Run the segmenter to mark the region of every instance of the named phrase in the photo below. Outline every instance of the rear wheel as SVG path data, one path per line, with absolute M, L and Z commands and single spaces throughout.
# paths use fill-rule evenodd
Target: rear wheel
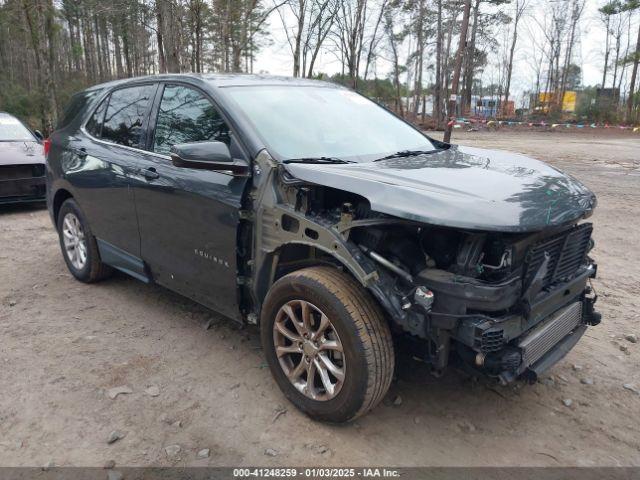
M 60 244 L 64 259 L 69 270 L 76 279 L 88 283 L 95 282 L 107 277 L 112 273 L 112 268 L 101 262 L 95 238 L 85 218 L 77 203 L 72 199 L 67 199 L 62 205 L 58 214 L 58 229 Z
M 394 355 L 391 334 L 380 309 L 365 289 L 345 273 L 330 267 L 313 267 L 294 272 L 278 280 L 271 288 L 264 303 L 261 320 L 261 337 L 268 364 L 278 384 L 289 400 L 312 418 L 334 422 L 345 422 L 360 416 L 376 406 L 385 395 L 391 382 L 394 366 Z

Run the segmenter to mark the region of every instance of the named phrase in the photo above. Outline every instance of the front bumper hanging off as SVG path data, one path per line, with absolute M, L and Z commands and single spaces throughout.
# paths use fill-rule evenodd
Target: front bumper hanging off
M 525 375 L 530 381 L 535 381 L 539 375 L 559 361 L 575 346 L 586 330 L 588 326 L 600 321 L 600 317 L 592 311 L 593 299 L 586 298 L 583 300 L 572 303 L 558 311 L 526 334 L 519 338 L 517 346 L 520 350 L 522 357 L 522 363 L 513 375 Z M 510 372 L 501 372 L 503 377 L 508 376 Z M 587 313 L 591 311 L 591 316 Z
M 563 358 L 575 345 L 586 330 L 588 325 L 598 325 L 601 315 L 593 310 L 596 299 L 587 283 L 596 274 L 596 264 L 591 264 L 584 268 L 572 279 L 538 295 L 531 302 L 524 302 L 520 291 L 510 282 L 492 286 L 460 283 L 460 278 L 448 289 L 446 279 L 425 278 L 426 283 L 435 294 L 435 308 L 430 312 L 433 323 L 439 328 L 450 328 L 460 357 L 475 369 L 499 379 L 503 383 L 509 383 L 520 377 L 533 381 L 543 372 Z M 443 299 L 450 305 L 463 306 L 462 311 L 439 316 L 437 312 L 441 308 Z M 501 314 L 496 310 L 503 310 L 506 305 L 520 305 L 519 313 Z M 482 311 L 476 316 L 471 312 Z
M 585 297 L 572 302 L 564 306 L 532 328 L 507 344 L 496 334 L 497 330 L 490 331 L 491 336 L 484 335 L 485 342 L 481 344 L 479 349 L 473 350 L 466 345 L 461 345 L 463 358 L 473 362 L 475 368 L 500 379 L 501 383 L 509 383 L 520 377 L 532 381 L 564 357 L 576 344 L 585 332 L 589 325 L 595 325 L 600 322 L 600 314 L 593 310 L 594 298 Z

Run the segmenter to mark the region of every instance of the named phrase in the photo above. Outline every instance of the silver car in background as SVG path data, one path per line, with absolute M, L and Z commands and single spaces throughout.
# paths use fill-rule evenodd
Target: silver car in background
M 42 134 L 37 131 L 33 131 L 15 117 L 0 111 L 0 204 L 41 202 L 45 200 L 46 189 L 45 184 L 45 158 Z

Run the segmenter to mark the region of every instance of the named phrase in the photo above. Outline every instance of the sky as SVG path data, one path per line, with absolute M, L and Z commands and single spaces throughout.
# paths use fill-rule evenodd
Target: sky
M 599 17 L 598 8 L 604 4 L 606 0 L 585 0 L 586 4 L 580 25 L 579 40 L 574 56 L 574 62 L 582 67 L 583 85 L 595 85 L 601 83 L 604 58 L 604 50 L 605 28 Z M 544 15 L 544 4 L 551 0 L 530 0 L 529 12 L 519 27 L 519 40 L 516 52 L 512 86 L 512 91 L 522 98 L 524 91 L 531 88 L 535 77 L 530 60 L 535 53 L 533 46 L 536 42 L 544 42 L 544 36 L 539 24 Z M 256 73 L 261 71 L 279 75 L 291 75 L 293 62 L 290 49 L 280 17 L 276 13 L 268 19 L 267 31 L 271 34 L 271 45 L 261 51 L 253 65 Z M 341 65 L 334 55 L 325 51 L 317 63 L 317 71 L 332 74 L 340 71 Z M 391 63 L 380 58 L 376 66 L 378 76 L 385 77 L 391 70 Z M 498 77 L 496 67 L 488 66 L 482 77 L 483 83 L 487 84 Z M 635 44 L 635 34 L 637 30 L 637 18 L 632 25 L 632 43 Z M 512 7 L 508 5 L 503 8 L 508 15 Z M 626 36 L 623 40 L 623 48 L 626 48 Z M 499 60 L 497 55 L 493 55 L 494 61 Z M 496 32 L 501 36 L 507 32 Z M 292 20 L 292 16 L 287 16 L 288 21 Z

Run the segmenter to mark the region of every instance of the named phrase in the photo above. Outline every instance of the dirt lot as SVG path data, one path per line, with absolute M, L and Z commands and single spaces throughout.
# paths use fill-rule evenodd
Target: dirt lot
M 597 193 L 600 205 L 594 217 L 599 279 L 595 282 L 605 322 L 589 331 L 577 347 L 536 386 L 499 387 L 451 370 L 443 379 L 431 378 L 422 364 L 404 362 L 392 393 L 401 395 L 401 405 L 386 404 L 348 426 L 331 426 L 312 422 L 289 405 L 272 380 L 262 358 L 257 331 L 241 329 L 193 303 L 156 286 L 145 285 L 121 274 L 92 287 L 75 281 L 66 270 L 46 209 L 5 207 L 0 214 L 0 466 L 66 465 L 101 466 L 111 459 L 120 465 L 516 465 L 640 465 L 640 395 L 622 387 L 629 383 L 640 389 L 640 345 L 624 340 L 624 334 L 640 334 L 640 262 L 638 252 L 640 237 L 640 135 L 584 132 L 454 133 L 458 143 L 518 151 L 546 160 L 579 178 Z M 108 389 L 128 385 L 133 392 L 109 399 Z M 114 429 L 126 435 L 111 445 L 106 440 Z M 168 458 L 164 447 L 179 444 L 180 452 Z M 209 458 L 195 458 L 200 449 L 210 449 Z M 203 328 L 212 319 L 212 329 Z

